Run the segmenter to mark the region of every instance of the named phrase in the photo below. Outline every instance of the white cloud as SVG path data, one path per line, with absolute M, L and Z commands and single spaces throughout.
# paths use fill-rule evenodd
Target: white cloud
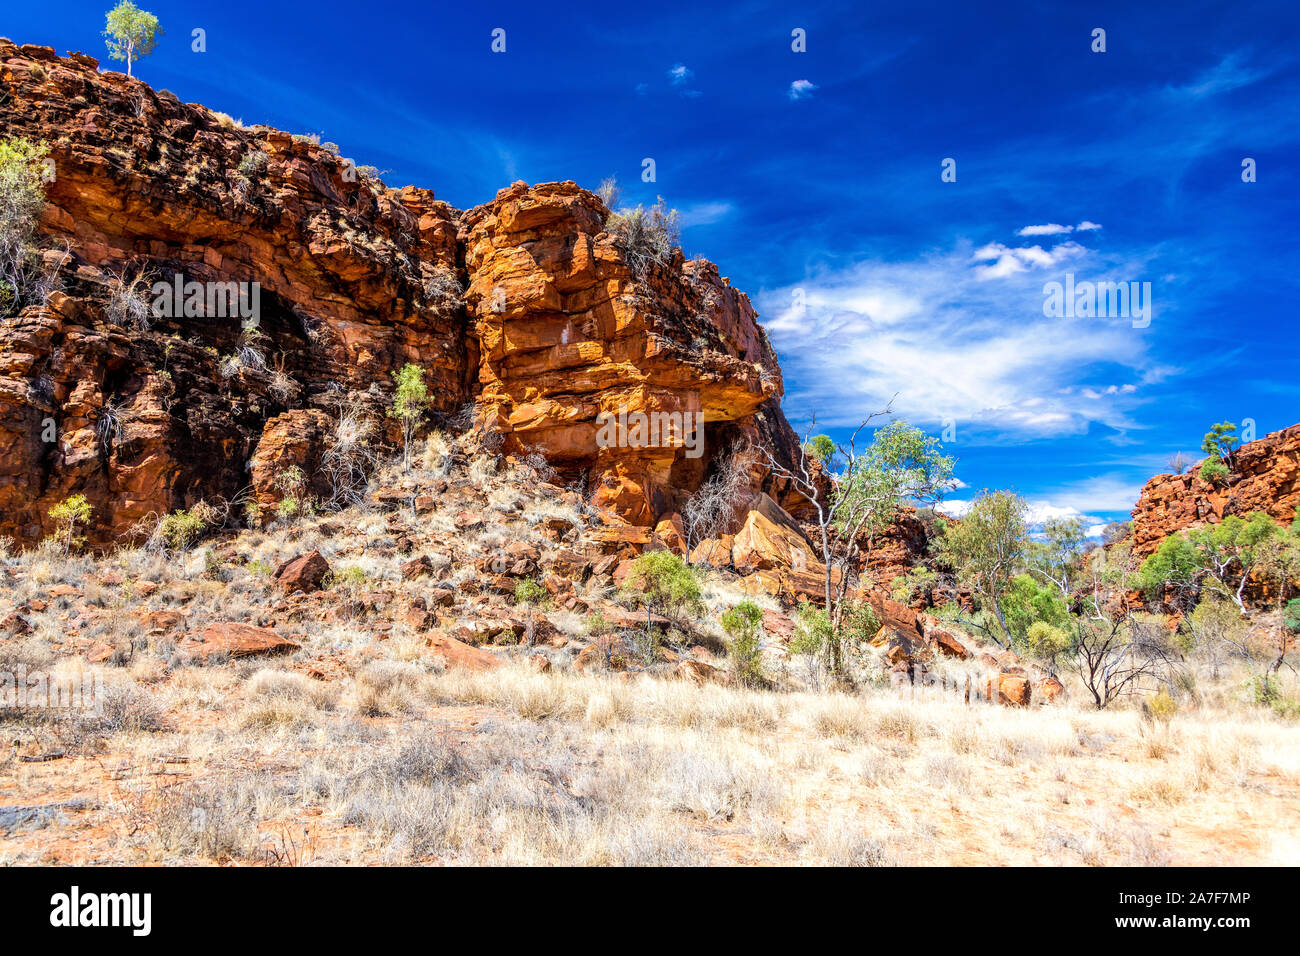
M 1041 532 L 1046 522 L 1053 520 L 1077 520 L 1083 525 L 1085 537 L 1099 537 L 1108 522 L 1102 517 L 1087 512 L 1093 510 L 1130 510 L 1132 502 L 1122 508 L 1099 508 L 1082 510 L 1074 504 L 1067 503 L 1053 494 L 1050 499 L 1036 498 L 1026 500 L 1025 521 L 1032 535 Z M 950 517 L 961 518 L 968 514 L 972 506 L 972 500 L 950 500 L 937 505 L 936 510 Z
M 668 70 L 667 74 L 672 84 L 676 86 L 680 86 L 686 84 L 693 78 L 694 74 L 692 70 L 682 64 L 677 64 Z
M 1074 228 L 1078 231 L 1094 231 L 1102 229 L 1102 225 L 1085 219 Z
M 1024 237 L 1035 236 L 1045 236 L 1067 234 L 1074 230 L 1071 226 L 1052 223 L 1041 225 L 1032 225 L 1024 227 L 1017 232 L 1017 235 Z
M 1065 485 L 1051 491 L 1048 495 L 1052 501 L 1060 506 L 1073 509 L 1081 514 L 1087 512 L 1130 513 L 1136 503 L 1142 488 L 1142 481 L 1135 482 L 1112 472 Z
M 972 504 L 971 500 L 946 500 L 935 506 L 935 510 L 949 517 L 956 518 L 961 518 L 966 516 L 970 509 Z
M 976 277 L 981 280 L 1002 279 L 1034 267 L 1049 267 L 1070 258 L 1081 256 L 1086 250 L 1077 243 L 1071 241 L 1055 245 L 1049 252 L 1039 245 L 1012 248 L 999 243 L 991 243 L 980 248 L 971 256 L 974 261 L 994 260 L 992 265 L 978 266 L 975 271 Z
M 1017 439 L 1085 433 L 1094 423 L 1122 432 L 1142 427 L 1131 413 L 1142 404 L 1142 386 L 1170 373 L 1148 357 L 1149 339 L 1134 331 L 1129 320 L 1044 317 L 1041 270 L 1077 258 L 1082 266 L 1124 274 L 1141 274 L 1139 263 L 1105 258 L 1071 241 L 1048 250 L 1037 247 L 1014 249 L 995 242 L 974 251 L 969 242 L 910 261 L 862 261 L 837 269 L 826 269 L 788 287 L 760 291 L 756 301 L 792 387 L 784 403 L 792 421 L 806 420 L 813 412 L 826 428 L 854 425 L 898 395 L 894 408 L 898 415 L 923 426 L 954 422 L 962 441 L 974 432 Z
M 810 98 L 817 86 L 807 79 L 800 79 L 792 82 L 789 87 L 788 94 L 789 99 L 793 101 Z

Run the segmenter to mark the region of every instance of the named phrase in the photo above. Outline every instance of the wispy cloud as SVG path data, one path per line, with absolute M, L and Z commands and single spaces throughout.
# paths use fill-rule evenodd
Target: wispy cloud
M 968 243 L 909 262 L 865 261 L 816 273 L 800 284 L 759 293 L 758 301 L 790 382 L 800 383 L 787 396 L 787 407 L 796 420 L 816 413 L 819 421 L 833 428 L 856 424 L 864 412 L 879 409 L 897 392 L 897 413 L 919 423 L 955 422 L 959 430 L 976 430 L 983 434 L 1046 437 L 1085 433 L 1095 423 L 1119 432 L 1142 427 L 1131 415 L 1142 402 L 1142 386 L 1170 374 L 1147 355 L 1147 340 L 1125 320 L 1049 318 L 1043 315 L 1042 269 L 1071 260 L 1071 268 L 1087 268 L 1090 274 L 1139 275 L 1140 263 L 1105 257 L 1072 241 L 1052 248 L 1011 248 L 995 241 L 973 251 Z
M 712 201 L 689 205 L 679 210 L 679 224 L 684 228 L 692 226 L 710 225 L 719 221 L 728 216 L 733 210 L 732 203 L 723 201 Z
M 1268 76 L 1268 70 L 1247 67 L 1242 62 L 1243 56 L 1236 52 L 1225 55 L 1218 64 L 1204 71 L 1184 86 L 1172 86 L 1167 88 L 1172 95 L 1189 97 L 1197 99 L 1224 93 L 1250 85 Z
M 689 68 L 683 64 L 676 64 L 667 71 L 667 75 L 674 86 L 683 86 L 691 81 L 694 76 L 694 72 Z
M 1027 226 L 1017 231 L 1017 235 L 1024 237 L 1057 235 L 1070 233 L 1073 229 L 1073 226 L 1050 223 L 1052 224 L 1034 225 Z

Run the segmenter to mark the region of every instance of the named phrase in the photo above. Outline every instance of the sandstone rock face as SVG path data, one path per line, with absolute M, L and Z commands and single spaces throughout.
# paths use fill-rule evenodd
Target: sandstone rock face
M 423 368 L 436 413 L 449 414 L 477 400 L 480 420 L 503 433 L 510 448 L 540 450 L 567 476 L 586 475 L 593 503 L 636 527 L 678 530 L 673 517 L 724 451 L 748 441 L 788 460 L 799 444 L 780 410 L 781 369 L 750 304 L 710 263 L 680 257 L 635 276 L 617 239 L 604 231 L 606 210 L 595 196 L 572 183 L 513 184 L 487 204 L 462 213 L 415 186 L 392 190 L 322 145 L 265 126 L 248 127 L 117 73 L 99 73 L 95 59 L 0 41 L 0 125 L 7 135 L 48 143 L 55 174 L 38 234 L 61 290 L 0 323 L 0 533 L 30 544 L 51 530 L 48 508 L 73 493 L 85 493 L 95 510 L 88 537 L 94 546 L 111 546 L 141 519 L 246 491 L 263 508 L 280 500 L 277 480 L 290 468 L 302 470 L 311 493 L 322 495 L 321 456 L 344 403 L 356 403 L 390 445 L 397 427 L 381 413 L 391 399 L 393 372 L 410 362 Z M 246 318 L 206 304 L 191 315 L 124 317 L 109 305 L 116 291 L 139 276 L 146 297 L 153 281 L 257 284 L 257 340 L 247 352 Z M 598 416 L 620 410 L 701 415 L 699 455 L 680 440 L 638 447 L 598 443 Z M 798 497 L 757 466 L 751 484 L 797 510 Z
M 685 490 L 696 488 L 712 456 L 742 439 L 761 442 L 759 412 L 776 419 L 782 387 L 779 365 L 746 295 L 732 288 L 711 263 L 680 258 L 635 276 L 616 238 L 603 230 L 607 211 L 596 197 L 570 182 L 530 187 L 519 182 L 500 192 L 494 201 L 466 212 L 461 221 L 469 286 L 465 296 L 479 344 L 478 378 L 485 418 L 506 436 L 510 450 L 537 450 L 558 467 L 591 473 L 596 502 L 637 525 L 651 525 L 678 510 Z M 621 415 L 677 416 L 682 428 L 668 436 L 665 425 L 639 439 L 630 426 L 625 434 L 602 434 L 601 425 Z M 698 415 L 699 433 L 691 436 Z
M 1280 523 L 1291 523 L 1300 507 L 1300 425 L 1295 425 L 1238 448 L 1226 487 L 1215 487 L 1202 480 L 1196 468 L 1184 475 L 1158 475 L 1147 482 L 1134 509 L 1132 538 L 1134 553 L 1142 558 L 1153 552 L 1168 535 L 1188 528 L 1217 523 L 1229 515 L 1243 515 L 1256 510 L 1264 511 Z

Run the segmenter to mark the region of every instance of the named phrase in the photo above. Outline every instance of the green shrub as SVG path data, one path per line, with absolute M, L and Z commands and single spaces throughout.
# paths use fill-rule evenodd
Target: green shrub
M 1300 634 L 1300 598 L 1294 598 L 1287 603 L 1284 609 L 1283 616 L 1284 626 L 1293 633 Z
M 728 636 L 727 649 L 732 662 L 733 674 L 739 682 L 747 686 L 761 686 L 767 684 L 768 680 L 763 668 L 762 655 L 761 623 L 763 614 L 762 609 L 752 601 L 744 601 L 725 612 L 721 619 L 721 624 Z
M 1199 475 L 1202 480 L 1212 485 L 1220 485 L 1226 481 L 1230 473 L 1228 467 L 1218 459 L 1211 458 L 1205 460 L 1200 469 Z
M 399 372 L 393 373 L 396 384 L 393 403 L 387 413 L 389 417 L 397 419 L 401 423 L 403 447 L 403 467 L 409 470 L 411 450 L 416 429 L 431 401 L 423 371 L 419 366 L 407 363 Z
M 623 586 L 623 594 L 635 604 L 673 620 L 679 620 L 687 614 L 699 614 L 703 612 L 702 591 L 696 572 L 680 557 L 672 551 L 662 550 L 644 554 L 637 558 Z
M 528 608 L 525 641 L 528 646 L 532 646 L 534 642 L 535 628 L 535 608 L 548 602 L 549 595 L 545 588 L 531 578 L 526 578 L 517 582 L 514 591 L 514 600 L 517 605 L 522 605 Z
M 583 625 L 584 633 L 592 638 L 600 638 L 609 635 L 613 630 L 613 626 L 600 611 L 592 611 L 586 618 Z
M 1149 714 L 1153 719 L 1167 723 L 1178 711 L 1178 706 L 1167 690 L 1162 688 L 1159 692 L 1149 698 L 1146 702 L 1145 712 Z
M 1068 628 L 1069 612 L 1057 589 L 1041 584 L 1032 575 L 1022 574 L 1013 578 L 1000 604 L 1012 639 L 1016 645 L 1025 646 L 1029 629 L 1033 623 L 1041 621 L 1060 629 Z
M 76 534 L 77 528 L 88 523 L 93 513 L 93 508 L 83 494 L 77 494 L 67 498 L 49 510 L 48 517 L 56 523 L 57 534 L 63 539 L 65 553 L 84 544 L 84 536 Z
M 0 139 L 0 318 L 15 313 L 26 304 L 30 290 L 32 263 L 35 254 L 32 238 L 45 203 L 44 162 L 49 152 L 45 144 L 33 144 L 24 138 Z
M 199 538 L 209 525 L 200 509 L 188 511 L 182 509 L 167 515 L 159 521 L 157 532 L 158 536 L 168 549 L 179 551 L 188 550 Z
M 807 601 L 800 604 L 796 613 L 796 627 L 788 645 L 789 653 L 818 657 L 822 656 L 834 634 L 829 617 L 824 609 L 815 606 Z
M 525 578 L 517 582 L 514 589 L 514 600 L 516 604 L 531 606 L 543 604 L 548 597 L 548 592 L 532 578 Z
M 1159 600 L 1166 586 L 1185 587 L 1196 581 L 1201 569 L 1201 555 L 1184 534 L 1179 533 L 1165 538 L 1154 553 L 1147 557 L 1140 566 L 1134 582 L 1146 595 L 1149 600 Z
M 301 468 L 296 465 L 290 465 L 277 474 L 273 483 L 282 496 L 277 506 L 277 513 L 280 518 L 288 520 L 298 516 L 306 509 L 306 499 L 307 489 L 306 478 Z
M 932 588 L 937 580 L 938 576 L 936 572 L 923 566 L 919 566 L 910 569 L 905 573 L 894 578 L 890 584 L 890 593 L 892 598 L 900 603 L 909 604 L 919 596 Z
M 367 581 L 367 575 L 364 569 L 354 565 L 331 570 L 324 580 L 325 586 L 331 589 L 349 592 L 355 592 L 364 587 Z
M 1050 665 L 1054 665 L 1058 657 L 1070 650 L 1072 643 L 1069 631 L 1065 628 L 1039 619 L 1032 623 L 1026 631 L 1026 644 L 1030 655 Z

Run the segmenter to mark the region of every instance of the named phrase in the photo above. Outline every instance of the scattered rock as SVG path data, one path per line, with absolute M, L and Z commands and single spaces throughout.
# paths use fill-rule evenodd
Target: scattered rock
M 28 621 L 18 613 L 14 612 L 5 617 L 0 623 L 0 631 L 15 637 L 20 637 L 32 633 L 33 629 Z
M 284 588 L 287 593 L 298 591 L 309 593 L 320 589 L 323 581 L 330 571 L 330 565 L 317 549 L 287 561 L 276 570 L 274 577 Z
M 1019 674 L 1001 673 L 990 681 L 989 697 L 994 698 L 995 692 L 997 702 L 1014 706 L 1028 706 L 1031 699 L 1032 691 L 1029 679 Z
M 198 637 L 185 640 L 179 648 L 190 656 L 206 660 L 215 654 L 225 654 L 232 658 L 240 658 L 257 655 L 269 655 L 291 653 L 299 649 L 300 645 L 269 630 L 235 622 L 217 622 L 204 630 Z
M 431 632 L 426 638 L 426 642 L 435 656 L 441 657 L 448 669 L 462 669 L 474 671 L 481 671 L 500 667 L 503 662 L 490 652 L 472 646 L 440 632 Z
M 676 676 L 686 679 L 698 684 L 717 682 L 723 682 L 726 677 L 725 672 L 703 661 L 691 658 L 686 658 L 677 663 L 673 671 Z
M 413 580 L 423 576 L 432 575 L 435 571 L 435 567 L 428 555 L 422 555 L 405 563 L 401 567 L 401 574 L 404 581 Z
M 1064 685 L 1056 678 L 1048 675 L 1034 685 L 1034 694 L 1044 702 L 1051 702 L 1064 694 Z

